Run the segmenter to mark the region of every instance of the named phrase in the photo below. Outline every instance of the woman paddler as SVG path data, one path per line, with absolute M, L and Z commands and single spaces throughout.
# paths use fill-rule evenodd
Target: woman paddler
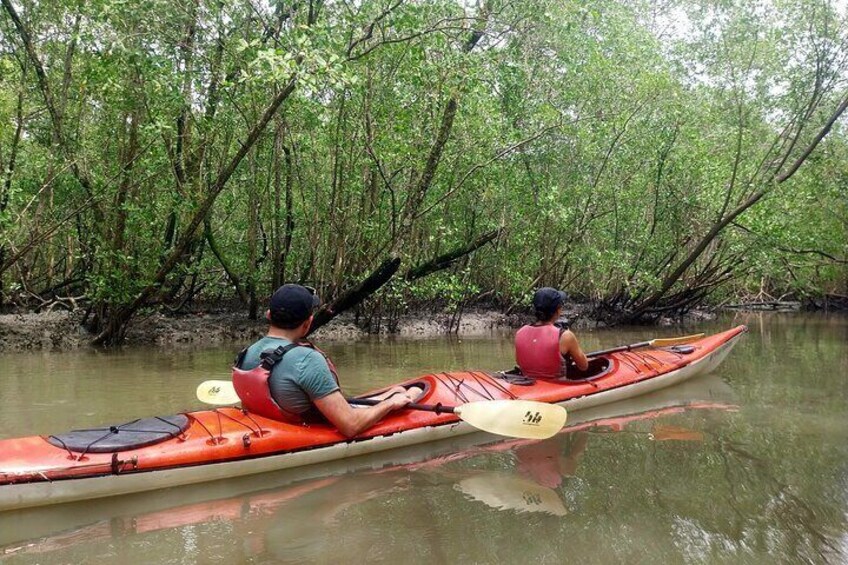
M 566 376 L 566 359 L 570 357 L 581 371 L 588 370 L 588 359 L 582 350 L 576 337 L 570 330 L 555 324 L 562 314 L 563 303 L 567 298 L 566 293 L 550 287 L 543 287 L 536 291 L 533 298 L 536 322 L 531 325 L 526 325 L 519 329 L 515 338 L 516 361 L 523 375 L 535 378 L 558 378 Z

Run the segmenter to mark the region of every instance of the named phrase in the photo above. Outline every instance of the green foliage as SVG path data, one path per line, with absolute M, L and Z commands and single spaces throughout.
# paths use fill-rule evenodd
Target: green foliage
M 780 185 L 774 178 L 800 157 L 837 105 L 845 86 L 845 18 L 832 8 L 810 0 L 702 2 L 552 2 L 492 3 L 480 11 L 456 2 L 325 4 L 311 21 L 306 3 L 257 5 L 203 0 L 188 6 L 157 0 L 129 3 L 100 0 L 93 2 L 20 2 L 20 12 L 44 67 L 61 123 L 55 123 L 15 25 L 3 11 L 0 54 L 0 166 L 8 163 L 16 123 L 17 93 L 24 92 L 24 131 L 8 190 L 0 183 L 7 206 L 0 214 L 0 249 L 19 249 L 38 235 L 40 242 L 3 273 L 7 298 L 20 299 L 9 284 L 42 293 L 61 285 L 101 307 L 127 306 L 145 290 L 183 235 L 192 241 L 151 302 L 176 302 L 192 291 L 210 298 L 229 297 L 238 285 L 260 300 L 270 292 L 277 273 L 318 286 L 329 297 L 356 282 L 393 252 L 403 259 L 402 271 L 464 245 L 503 224 L 504 235 L 459 266 L 409 285 L 395 282 L 386 293 L 388 303 L 440 299 L 453 306 L 486 291 L 506 303 L 524 300 L 534 285 L 558 285 L 611 308 L 635 308 L 657 290 L 670 300 L 686 295 L 695 302 L 763 292 L 804 296 L 848 292 L 848 218 L 845 129 L 839 123 L 793 177 Z M 212 252 L 202 229 L 185 234 L 215 180 L 244 143 L 274 95 L 294 80 L 295 90 L 271 119 L 216 199 L 210 217 L 218 252 Z M 673 272 L 721 219 L 761 188 L 768 195 L 722 230 L 676 279 Z M 484 30 L 477 45 L 467 48 L 474 29 Z

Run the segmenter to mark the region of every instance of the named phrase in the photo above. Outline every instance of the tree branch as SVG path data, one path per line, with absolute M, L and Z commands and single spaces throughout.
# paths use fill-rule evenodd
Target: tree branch
M 776 176 L 776 182 L 781 183 L 789 179 L 803 164 L 818 145 L 831 130 L 835 123 L 848 107 L 848 92 L 845 97 L 816 136 L 803 152 L 787 171 Z
M 459 247 L 411 269 L 404 276 L 405 280 L 409 281 L 413 281 L 431 274 L 448 268 L 458 260 L 472 253 L 483 246 L 499 237 L 504 231 L 505 227 L 501 227 L 484 234 L 465 246 Z
M 558 123 L 554 125 L 546 127 L 533 135 L 503 149 L 485 162 L 476 164 L 463 174 L 459 181 L 443 195 L 432 204 L 419 213 L 415 215 L 414 219 L 417 219 L 425 215 L 452 195 L 476 172 L 501 159 L 514 151 L 523 147 L 541 137 L 550 131 L 559 128 L 561 124 Z
M 392 278 L 401 265 L 401 259 L 397 257 L 391 257 L 386 259 L 367 277 L 360 283 L 347 290 L 316 313 L 310 330 L 310 334 L 329 322 L 339 314 L 357 305 L 369 297 Z

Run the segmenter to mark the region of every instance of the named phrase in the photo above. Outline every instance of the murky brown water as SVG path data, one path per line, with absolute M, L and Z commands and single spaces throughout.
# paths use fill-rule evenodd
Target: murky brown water
M 839 563 L 848 561 L 848 318 L 816 316 L 745 315 L 685 330 L 713 331 L 746 322 L 752 330 L 714 374 L 662 392 L 569 417 L 570 430 L 543 442 L 511 440 L 483 443 L 479 435 L 332 464 L 146 494 L 0 514 L 0 561 L 11 563 L 243 563 L 303 562 L 524 563 L 763 563 L 784 562 Z M 193 389 L 202 380 L 225 376 L 234 348 L 169 352 L 150 350 L 0 356 L 0 438 L 122 422 L 133 418 L 199 408 Z M 469 368 L 500 369 L 512 364 L 512 346 L 508 335 L 482 339 L 369 342 L 326 346 L 339 365 L 347 393 L 359 392 L 427 371 Z M 587 350 L 681 332 L 674 329 L 639 328 L 582 334 Z

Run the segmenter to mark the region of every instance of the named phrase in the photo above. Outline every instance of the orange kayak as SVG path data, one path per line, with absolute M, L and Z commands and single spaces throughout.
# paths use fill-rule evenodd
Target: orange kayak
M 0 440 L 0 510 L 5 510 L 132 493 L 310 465 L 443 439 L 476 431 L 451 413 L 399 410 L 355 438 L 347 439 L 328 424 L 295 425 L 264 418 L 238 408 L 228 407 L 139 420 L 125 424 L 50 436 L 34 436 Z M 421 387 L 424 392 L 418 403 L 455 406 L 474 401 L 523 399 L 560 404 L 572 412 L 652 392 L 684 381 L 715 369 L 747 329 L 740 326 L 678 348 L 647 349 L 610 353 L 594 363 L 600 371 L 592 377 L 578 381 L 531 380 L 502 373 L 471 371 L 426 374 L 398 384 Z

